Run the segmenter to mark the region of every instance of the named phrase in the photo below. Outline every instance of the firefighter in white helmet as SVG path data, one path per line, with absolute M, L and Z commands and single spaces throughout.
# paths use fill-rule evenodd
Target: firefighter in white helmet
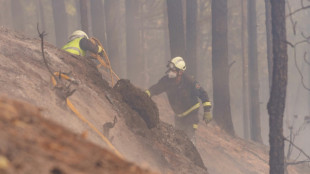
M 89 51 L 96 54 L 102 54 L 103 52 L 103 48 L 100 46 L 92 43 L 89 39 L 87 35 L 84 31 L 80 30 L 76 30 L 69 36 L 69 40 L 66 45 L 65 45 L 61 48 L 66 51 L 76 55 L 85 56 L 87 50 L 88 51 Z
M 210 111 L 211 107 L 211 103 L 208 97 L 207 93 L 200 85 L 200 84 L 191 77 L 184 73 L 186 66 L 185 62 L 182 57 L 175 57 L 168 62 L 167 67 L 168 69 L 165 76 L 160 79 L 157 84 L 153 85 L 149 89 L 145 91 L 150 97 L 161 93 L 166 92 L 170 104 L 175 114 L 175 125 L 176 129 L 179 129 L 184 131 L 192 141 L 194 139 L 195 131 L 198 127 L 199 118 L 198 115 L 198 108 L 202 105 L 204 109 L 203 119 L 207 125 L 212 119 L 212 115 Z M 202 104 L 200 104 L 198 98 L 201 100 Z

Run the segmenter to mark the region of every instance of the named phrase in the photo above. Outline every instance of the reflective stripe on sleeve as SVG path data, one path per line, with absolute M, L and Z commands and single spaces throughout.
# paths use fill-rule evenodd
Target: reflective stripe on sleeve
M 196 104 L 184 112 L 180 114 L 176 115 L 179 117 L 183 117 L 187 115 L 196 109 L 198 109 L 200 107 L 200 103 L 198 103 Z
M 205 102 L 201 105 L 206 106 L 211 106 L 211 102 Z

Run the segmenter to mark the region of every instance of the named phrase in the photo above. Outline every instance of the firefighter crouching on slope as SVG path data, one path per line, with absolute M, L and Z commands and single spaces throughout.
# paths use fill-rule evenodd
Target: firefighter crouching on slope
M 92 43 L 89 39 L 86 33 L 80 30 L 76 30 L 69 36 L 69 40 L 66 45 L 63 46 L 62 49 L 70 53 L 77 55 L 84 56 L 86 55 L 86 51 L 89 51 L 96 54 L 103 54 L 103 49 L 102 47 Z
M 211 103 L 209 100 L 207 93 L 200 85 L 200 84 L 191 77 L 184 73 L 186 69 L 185 62 L 182 57 L 174 57 L 167 65 L 168 69 L 165 76 L 160 79 L 158 83 L 152 86 L 147 90 L 145 91 L 150 97 L 161 93 L 166 91 L 168 98 L 169 102 L 175 114 L 175 125 L 176 129 L 183 130 L 191 140 L 195 143 L 195 131 L 198 127 L 199 118 L 198 113 L 200 105 L 198 98 L 201 100 L 204 111 L 203 119 L 207 125 L 212 119 L 212 115 L 210 111 L 211 107 Z

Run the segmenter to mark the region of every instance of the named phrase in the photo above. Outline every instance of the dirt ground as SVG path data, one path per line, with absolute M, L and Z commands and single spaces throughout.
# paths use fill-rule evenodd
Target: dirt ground
M 174 130 L 171 126 L 159 122 L 158 110 L 155 104 L 148 98 L 151 103 L 148 109 L 153 116 L 147 117 L 143 117 L 143 115 L 151 115 L 138 108 L 140 103 L 134 102 L 135 106 L 126 104 L 126 93 L 120 93 L 122 88 L 115 89 L 111 88 L 108 79 L 104 80 L 102 74 L 99 73 L 93 60 L 71 55 L 65 52 L 60 50 L 45 42 L 45 53 L 47 64 L 45 64 L 40 51 L 40 40 L 36 39 L 31 39 L 24 36 L 7 30 L 2 28 L 0 31 L 0 52 L 1 94 L 13 99 L 25 101 L 41 108 L 42 108 L 42 116 L 66 127 L 75 133 L 80 134 L 87 134 L 86 139 L 102 147 L 109 149 L 109 146 L 102 140 L 98 134 L 82 121 L 66 106 L 65 97 L 66 91 L 76 91 L 69 98 L 70 100 L 82 115 L 98 129 L 102 132 L 102 128 L 105 123 L 111 122 L 115 116 L 118 121 L 115 126 L 109 131 L 113 139 L 112 143 L 119 152 L 129 161 L 134 162 L 152 170 L 165 173 L 171 172 L 175 173 L 208 173 L 197 150 L 183 134 Z M 68 82 L 57 78 L 60 87 L 54 88 L 51 82 L 51 75 L 47 67 L 54 71 L 65 73 L 70 75 L 77 84 L 73 84 L 67 89 Z M 143 121 L 148 118 L 152 118 L 155 122 Z M 134 86 L 130 85 L 133 91 L 138 90 Z M 179 138 L 168 137 L 176 134 Z M 141 95 L 145 93 L 140 90 Z M 187 152 L 190 149 L 194 151 Z M 121 87 L 124 85 L 117 85 Z
M 43 118 L 40 114 L 40 109 L 28 104 L 3 98 L 0 98 L 0 149 L 0 174 L 23 174 L 27 173 L 36 174 L 50 173 L 53 174 L 68 174 L 73 173 L 77 174 L 90 173 L 94 174 L 98 173 L 110 173 L 121 174 L 125 173 L 140 174 L 148 174 L 155 173 L 148 170 L 142 169 L 136 165 L 120 158 L 114 154 L 96 145 L 85 140 L 83 137 L 73 133 L 62 127 L 50 121 Z
M 111 87 L 111 83 L 106 72 L 99 73 L 93 60 L 77 56 L 73 56 L 48 43 L 44 44 L 47 63 L 51 70 L 68 74 L 76 83 L 69 86 L 67 81 L 58 80 L 60 86 L 65 88 L 54 88 L 51 82 L 51 75 L 41 55 L 40 40 L 36 38 L 28 38 L 20 34 L 12 32 L 4 28 L 0 28 L 0 95 L 5 96 L 12 105 L 7 109 L 16 116 L 0 116 L 0 168 L 3 163 L 10 165 L 6 172 L 21 173 L 36 171 L 43 173 L 95 173 L 100 171 L 104 173 L 133 173 L 154 171 L 160 173 L 200 173 L 221 174 L 225 173 L 242 174 L 264 174 L 269 172 L 268 163 L 268 147 L 228 135 L 213 123 L 206 125 L 200 122 L 196 138 L 196 148 L 182 132 L 173 129 L 173 114 L 165 96 L 161 95 L 152 98 L 155 103 L 151 103 L 147 110 L 143 110 L 145 102 L 142 90 L 136 88 L 125 80 L 120 86 L 122 90 Z M 100 132 L 103 133 L 103 125 L 108 125 L 116 119 L 115 125 L 105 134 L 112 144 L 123 157 L 123 159 L 118 158 L 110 147 L 97 132 L 70 110 L 66 104 L 64 93 L 75 90 L 73 94 L 68 97 L 80 114 Z M 127 93 L 121 93 L 128 88 L 142 95 L 137 100 L 129 97 L 129 101 L 143 101 L 141 102 L 128 102 Z M 289 174 L 308 173 L 307 169 L 302 170 L 297 166 L 289 167 Z M 16 100 L 31 104 L 22 104 L 11 100 Z M 151 124 L 147 119 L 154 120 Z M 30 108 L 29 113 L 25 108 Z M 34 115 L 33 119 L 30 115 Z

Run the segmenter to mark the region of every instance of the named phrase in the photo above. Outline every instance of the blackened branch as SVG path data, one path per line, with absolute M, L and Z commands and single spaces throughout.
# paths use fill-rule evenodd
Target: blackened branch
M 39 24 L 37 24 L 37 29 L 39 36 L 41 39 L 41 50 L 43 59 L 46 66 L 51 75 L 53 76 L 56 81 L 57 81 L 57 79 L 53 73 L 53 72 L 49 66 L 48 67 L 48 63 L 45 57 L 44 50 L 44 36 L 45 36 L 48 34 L 44 32 L 46 31 L 40 32 L 39 29 Z

